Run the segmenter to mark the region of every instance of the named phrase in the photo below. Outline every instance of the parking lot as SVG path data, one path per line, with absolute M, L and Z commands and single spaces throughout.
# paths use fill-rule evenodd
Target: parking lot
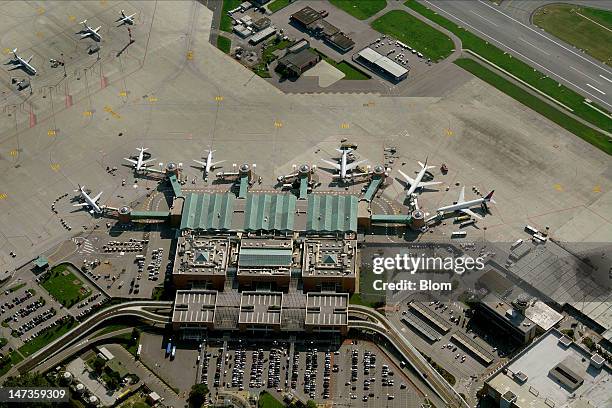
M 194 356 L 198 367 L 198 382 L 207 383 L 214 394 L 220 390 L 259 392 L 266 390 L 280 399 L 288 392 L 305 400 L 311 399 L 321 403 L 331 401 L 337 404 L 359 404 L 365 406 L 376 406 L 383 402 L 389 407 L 417 407 L 425 398 L 403 374 L 401 368 L 394 364 L 376 345 L 364 341 L 354 342 L 349 341 L 340 346 L 336 345 L 283 341 L 253 342 L 245 340 L 226 341 L 209 339 L 197 344 L 198 354 Z

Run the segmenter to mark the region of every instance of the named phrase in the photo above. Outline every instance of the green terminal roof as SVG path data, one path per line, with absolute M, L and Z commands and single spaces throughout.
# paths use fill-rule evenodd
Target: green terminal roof
M 173 189 L 175 197 L 182 197 L 183 195 L 182 191 L 181 186 L 176 176 L 174 174 L 169 177 L 169 180 Z
M 247 195 L 247 201 L 245 211 L 244 231 L 249 231 L 266 230 L 289 231 L 293 230 L 296 205 L 296 197 L 290 194 L 254 194 L 252 193 Z
M 48 259 L 42 255 L 40 255 L 34 262 L 37 267 L 42 268 L 48 266 Z
M 308 196 L 308 216 L 306 229 L 309 231 L 326 232 L 342 232 L 357 231 L 357 222 L 358 200 L 356 196 L 350 195 L 328 195 L 312 194 Z
M 169 211 L 132 211 L 130 214 L 132 219 L 164 219 L 169 217 Z
M 230 230 L 232 226 L 232 219 L 235 196 L 231 194 L 217 194 L 203 193 L 201 194 L 191 193 L 186 196 L 183 208 L 181 223 L 181 229 L 204 230 Z
M 256 248 L 244 248 L 239 251 L 238 266 L 290 266 L 292 262 L 292 249 L 278 249 Z

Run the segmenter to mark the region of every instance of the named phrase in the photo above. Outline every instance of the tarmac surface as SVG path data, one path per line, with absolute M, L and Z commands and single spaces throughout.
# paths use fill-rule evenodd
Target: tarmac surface
M 530 20 L 531 13 L 539 7 L 554 2 L 538 0 L 503 0 L 500 7 L 489 1 L 476 0 L 419 0 L 434 11 L 466 28 L 505 51 L 510 53 L 559 82 L 573 89 L 607 109 L 612 109 L 612 69 L 578 49 L 558 39 L 533 25 Z M 574 1 L 570 3 L 612 10 L 612 2 L 608 0 L 592 1 Z
M 417 85 L 419 97 L 396 97 L 392 94 L 312 94 L 286 95 L 207 43 L 213 13 L 197 2 L 86 3 L 47 2 L 43 11 L 32 5 L 5 2 L 8 13 L 0 17 L 0 26 L 8 28 L 1 44 L 35 54 L 33 61 L 40 73 L 33 82 L 33 95 L 9 91 L 10 73 L 1 71 L 3 119 L 0 123 L 0 269 L 10 270 L 71 236 L 108 220 L 95 218 L 83 211 L 54 214 L 51 210 L 52 201 L 67 193 L 70 200 L 78 183 L 102 194 L 101 203 L 115 208 L 142 197 L 157 183 L 149 178 L 136 182 L 131 169 L 121 164 L 143 144 L 159 162 L 185 163 L 184 172 L 190 178 L 202 178 L 201 171 L 187 165 L 209 146 L 218 150 L 214 158 L 227 160 L 222 170 L 231 170 L 231 163 L 257 163 L 256 172 L 263 177 L 264 184 L 255 188 L 271 190 L 277 175 L 290 173 L 292 164 L 307 163 L 322 164 L 319 159 L 333 157 L 338 144 L 343 137 L 358 145 L 358 154 L 373 164 L 383 161 L 383 146 L 397 146 L 406 173 L 427 156 L 432 165 L 448 164 L 448 175 L 433 174 L 450 189 L 424 193 L 418 202 L 427 213 L 456 199 L 460 185 L 467 185 L 466 199 L 473 198 L 468 186 L 477 186 L 481 191 L 496 190 L 497 203 L 479 226 L 486 226 L 487 240 L 511 241 L 526 223 L 550 227 L 551 235 L 560 240 L 606 242 L 612 234 L 611 166 L 605 154 L 480 81 L 462 72 L 462 80 L 456 81 L 456 67 L 441 65 L 435 80 Z M 86 17 L 92 26 L 102 25 L 101 60 L 86 52 L 88 44 L 74 36 L 80 19 Z M 125 28 L 115 29 L 112 23 L 121 9 L 138 15 L 132 34 L 136 40 L 117 58 L 117 52 L 127 45 Z M 400 183 L 394 183 L 382 196 L 403 212 L 404 193 Z M 67 60 L 67 79 L 61 70 L 46 67 L 44 62 L 62 50 Z M 70 232 L 60 224 L 60 216 L 74 226 Z M 361 184 L 339 191 L 359 193 Z M 322 179 L 329 184 L 332 175 L 320 170 Z M 118 166 L 114 176 L 104 169 Z M 449 233 L 440 229 L 441 240 Z

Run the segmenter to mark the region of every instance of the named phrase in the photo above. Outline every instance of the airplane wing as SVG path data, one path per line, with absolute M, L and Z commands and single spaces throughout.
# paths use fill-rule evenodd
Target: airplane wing
M 406 179 L 406 180 L 411 186 L 414 185 L 415 181 L 415 180 L 410 177 L 402 171 L 400 170 L 397 171 Z
M 26 61 L 28 63 L 30 63 L 32 61 L 33 57 L 33 55 L 29 57 Z
M 100 193 L 96 195 L 96 196 L 91 199 L 93 201 L 91 202 L 97 203 L 97 202 L 100 198 L 102 194 L 102 192 L 100 192 Z
M 22 68 L 21 64 L 17 65 L 16 65 L 10 68 L 7 68 L 8 72 L 9 71 L 20 69 Z
M 465 202 L 465 187 L 462 187 L 462 188 L 459 195 L 457 202 L 458 204 L 461 203 Z
M 461 209 L 460 211 L 466 214 L 478 219 L 482 219 L 482 217 L 471 210 L 469 209 Z
M 442 182 L 436 181 L 430 181 L 426 182 L 419 182 L 418 187 L 425 187 L 435 185 L 442 184 Z
M 135 165 L 138 163 L 137 161 L 129 158 L 125 158 L 123 159 Z
M 204 161 L 197 160 L 193 159 L 193 161 L 197 163 L 203 167 L 206 167 L 207 163 Z
M 227 160 L 223 160 L 215 162 L 214 161 L 211 165 L 211 168 L 214 167 L 218 166 L 217 165 L 222 163 L 226 161 Z
M 425 168 L 426 167 L 428 170 L 431 169 L 435 168 L 437 166 L 424 166 L 426 165 L 425 164 L 419 161 L 418 162 L 421 167 L 421 168 Z
M 324 162 L 328 164 L 334 168 L 338 170 L 342 169 L 341 168 L 341 166 L 337 163 L 324 159 L 320 159 Z
M 74 207 L 81 207 L 88 206 L 88 204 L 86 203 L 79 203 L 77 204 L 73 204 Z
M 98 34 L 99 29 L 100 31 L 101 26 L 97 27 L 98 28 L 91 30 L 95 33 Z
M 364 160 L 353 162 L 349 164 L 346 165 L 346 171 L 355 169 L 359 164 L 361 164 L 367 162 L 367 159 L 364 159 Z
M 153 161 L 158 160 L 155 158 L 151 158 L 153 159 L 143 160 L 142 164 L 143 162 L 143 165 L 145 165 Z

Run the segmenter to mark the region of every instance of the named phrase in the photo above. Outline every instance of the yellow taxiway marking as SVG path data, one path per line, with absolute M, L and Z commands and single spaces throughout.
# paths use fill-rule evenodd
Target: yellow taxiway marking
M 553 185 L 554 189 L 560 192 L 564 191 L 563 190 L 563 188 L 560 183 L 559 185 L 558 183 Z
M 9 54 L 11 53 L 11 49 L 7 48 L 4 48 L 3 50 L 4 54 Z
M 191 50 L 187 52 L 186 57 L 188 60 L 192 60 L 193 58 L 193 54 L 194 54 L 192 50 Z
M 9 196 L 5 193 L 0 193 L 0 200 L 3 200 L 7 198 Z
M 104 110 L 109 113 L 114 117 L 118 119 L 121 117 L 120 115 L 113 111 L 112 107 L 111 107 L 107 105 L 107 106 L 104 107 Z
M 38 7 L 37 11 L 39 15 L 41 15 L 45 13 L 45 8 L 43 7 Z
M 87 117 L 91 117 L 93 114 L 93 112 L 91 111 L 85 111 L 84 110 L 83 115 Z
M 149 102 L 157 102 L 158 100 L 158 98 L 154 96 L 150 96 L 148 99 Z
M 341 123 L 340 126 L 341 129 L 348 129 L 350 128 L 350 124 L 348 123 Z
M 127 91 L 120 91 L 119 94 L 120 97 L 127 97 Z
M 47 131 L 49 137 L 52 137 L 56 136 L 56 130 L 52 129 L 49 129 L 48 132 Z
M 17 157 L 18 155 L 18 151 L 16 150 L 11 150 L 9 153 L 11 157 Z
M 274 126 L 277 128 L 281 128 L 283 125 L 284 124 L 280 121 L 276 120 L 274 122 Z
M 76 16 L 72 15 L 69 15 L 68 17 L 69 21 L 73 22 L 74 21 L 76 20 Z
M 52 170 L 57 172 L 60 168 L 62 166 L 58 163 L 52 163 L 50 166 L 50 167 Z
M 216 102 L 220 102 L 223 101 L 224 97 L 223 99 L 223 96 L 219 95 L 217 96 L 215 96 L 215 100 Z
M 43 38 L 43 36 L 44 36 L 42 32 L 38 31 L 37 33 L 36 31 L 36 36 L 39 38 Z
M 445 129 L 446 135 L 449 136 L 449 137 L 454 135 L 454 132 L 450 129 L 446 128 L 448 129 Z
M 600 193 L 601 191 L 601 186 L 599 185 L 597 185 L 593 187 L 593 192 Z

